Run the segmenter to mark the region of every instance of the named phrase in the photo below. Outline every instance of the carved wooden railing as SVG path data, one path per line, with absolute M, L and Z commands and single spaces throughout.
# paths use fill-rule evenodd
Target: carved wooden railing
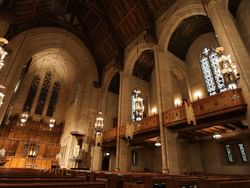
M 143 119 L 143 120 L 135 122 L 133 122 L 134 128 L 134 135 L 155 130 L 159 129 L 159 117 L 158 115 L 154 115 L 149 117 Z M 120 137 L 124 137 L 126 133 L 126 126 L 121 126 L 120 129 Z
M 147 118 L 144 118 L 142 121 L 134 122 L 134 135 L 142 133 L 159 129 L 159 117 L 158 115 L 154 115 Z M 105 130 L 103 133 L 103 142 L 108 142 L 116 139 L 117 129 L 118 128 L 110 128 L 112 129 Z M 120 129 L 120 137 L 124 137 L 126 133 L 126 126 L 121 126 Z
M 196 119 L 200 120 L 199 119 L 211 117 L 226 114 L 232 112 L 241 111 L 245 111 L 247 106 L 244 100 L 240 89 L 235 89 L 237 90 L 231 90 L 217 94 L 217 95 L 212 96 L 193 102 L 192 105 L 193 109 Z M 167 111 L 163 113 L 163 124 L 167 127 L 176 127 L 186 122 L 186 115 L 184 106 L 182 106 Z
M 107 130 L 106 129 L 103 133 L 103 142 L 108 142 L 116 139 L 117 132 L 117 128 L 115 127 L 116 128 L 111 128 Z
M 159 129 L 159 117 L 158 115 L 154 115 L 152 116 L 151 116 L 147 118 L 145 118 L 141 121 L 133 122 L 134 126 L 134 132 L 135 136 L 137 134 L 146 132 L 154 130 Z

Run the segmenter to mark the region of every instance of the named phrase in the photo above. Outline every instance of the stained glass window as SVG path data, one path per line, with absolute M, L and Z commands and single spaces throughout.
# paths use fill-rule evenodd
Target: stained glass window
M 223 77 L 219 69 L 218 58 L 216 51 L 214 49 L 205 47 L 202 52 L 201 54 L 200 65 L 201 63 L 201 68 L 206 85 L 207 89 L 209 95 L 214 95 L 217 93 L 219 93 L 227 90 Z
M 52 73 L 49 71 L 47 71 L 45 76 L 41 90 L 40 94 L 36 108 L 35 113 L 38 114 L 42 114 L 43 110 L 46 100 L 50 86 L 52 77 Z
M 131 114 L 132 116 L 132 121 L 139 121 L 143 119 L 144 109 L 143 98 L 141 96 L 141 91 L 137 89 L 135 89 L 134 91 L 133 89 L 132 96 L 132 110 L 131 108 L 132 114 Z
M 247 154 L 246 154 L 244 145 L 241 143 L 237 145 L 239 146 L 238 147 L 240 151 L 241 157 L 243 162 L 248 162 L 248 159 Z
M 23 111 L 28 111 L 28 112 L 30 111 L 35 97 L 37 90 L 40 80 L 40 77 L 37 75 L 35 75 L 32 80 L 32 82 L 27 96 L 26 99 L 25 103 L 23 107 Z
M 47 112 L 47 116 L 51 116 L 52 118 L 55 108 L 58 98 L 60 90 L 60 84 L 57 80 L 54 84 L 54 86 L 53 86 L 51 95 L 49 104 Z

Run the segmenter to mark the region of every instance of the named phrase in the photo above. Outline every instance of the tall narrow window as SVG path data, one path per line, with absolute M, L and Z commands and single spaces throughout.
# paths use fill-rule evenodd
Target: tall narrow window
M 23 107 L 23 111 L 30 111 L 35 97 L 37 90 L 40 80 L 40 77 L 37 75 L 35 75 L 32 80 L 32 82 L 27 96 L 26 99 L 25 103 Z
M 50 86 L 51 81 L 52 77 L 52 73 L 49 71 L 47 71 L 45 76 L 41 90 L 40 94 L 36 108 L 35 113 L 38 114 L 42 114 L 43 110 L 46 100 Z
M 244 145 L 241 143 L 240 144 L 239 142 L 238 147 L 240 151 L 241 157 L 243 162 L 248 162 L 248 159 L 247 154 L 246 154 Z
M 234 162 L 231 148 L 229 144 L 226 144 L 225 147 L 227 155 L 228 161 L 228 162 L 233 163 Z
M 135 89 L 134 91 L 133 89 L 132 96 L 132 121 L 139 121 L 143 119 L 144 109 L 143 99 L 141 95 L 141 91 L 137 89 Z
M 223 77 L 219 69 L 219 65 L 217 60 L 218 58 L 216 51 L 214 49 L 205 47 L 207 48 L 204 48 L 201 54 L 200 65 L 201 63 L 201 68 L 206 85 L 207 89 L 209 95 L 214 95 L 217 93 L 219 93 L 227 90 Z
M 52 118 L 55 108 L 58 98 L 60 90 L 60 83 L 58 81 L 54 83 L 54 86 L 53 86 L 51 95 L 49 104 L 47 112 L 47 116 L 51 116 Z

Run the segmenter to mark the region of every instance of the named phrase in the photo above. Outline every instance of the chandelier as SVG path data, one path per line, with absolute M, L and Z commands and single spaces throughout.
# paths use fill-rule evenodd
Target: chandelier
M 3 91 L 5 88 L 5 86 L 1 85 L 0 86 L 0 108 L 2 106 L 4 98 L 5 95 Z
M 222 47 L 218 47 L 217 46 L 216 51 L 218 54 L 218 63 L 220 67 L 220 70 L 223 76 L 223 78 L 227 87 L 230 89 L 236 89 L 237 87 L 237 83 L 240 78 L 240 74 L 237 71 L 237 69 L 236 64 L 233 63 L 230 55 L 223 55 L 224 48 Z
M 96 119 L 95 126 L 95 130 L 97 135 L 101 135 L 101 134 L 103 130 L 104 124 L 104 120 L 102 114 L 102 112 L 99 112 L 97 118 Z
M 0 36 L 0 71 L 4 65 L 5 57 L 6 57 L 8 53 L 4 48 L 5 45 L 8 44 L 8 40 L 4 38 L 1 38 Z
M 136 88 L 133 92 L 134 108 L 134 120 L 137 121 L 141 121 L 143 117 L 144 109 L 143 99 L 141 95 L 141 91 L 137 89 Z

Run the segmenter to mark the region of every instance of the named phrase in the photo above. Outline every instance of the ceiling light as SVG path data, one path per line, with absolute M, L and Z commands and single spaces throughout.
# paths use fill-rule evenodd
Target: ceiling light
M 222 138 L 222 135 L 218 132 L 214 132 L 212 136 L 214 140 L 215 138 L 217 140 Z
M 157 140 L 154 145 L 157 147 L 160 147 L 161 146 L 161 142 L 158 140 Z

